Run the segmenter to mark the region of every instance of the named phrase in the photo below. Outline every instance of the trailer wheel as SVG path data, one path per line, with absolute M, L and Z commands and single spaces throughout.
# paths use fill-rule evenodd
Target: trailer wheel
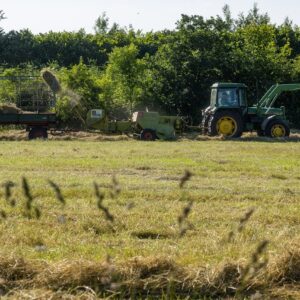
M 28 136 L 29 140 L 40 139 L 47 139 L 48 137 L 48 133 L 46 128 L 34 127 L 36 128 L 31 128 L 29 131 Z
M 269 137 L 275 138 L 282 137 L 288 137 L 290 134 L 290 129 L 288 125 L 283 121 L 279 119 L 273 119 L 275 120 L 271 120 L 267 125 L 265 131 L 265 135 Z
M 142 130 L 140 135 L 140 139 L 146 141 L 154 141 L 157 137 L 154 130 L 150 129 L 145 129 L 143 130 Z
M 208 133 L 213 136 L 217 135 L 221 135 L 232 138 L 236 138 L 241 136 L 243 132 L 243 122 L 241 117 L 239 113 L 234 111 L 220 111 L 210 117 L 208 127 Z

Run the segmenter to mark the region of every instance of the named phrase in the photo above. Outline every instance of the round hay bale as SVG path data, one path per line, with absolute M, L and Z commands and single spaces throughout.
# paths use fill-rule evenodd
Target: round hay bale
M 54 93 L 59 93 L 61 91 L 61 87 L 59 82 L 55 75 L 50 71 L 47 69 L 45 69 L 41 71 L 41 75 L 44 80 L 46 83 Z

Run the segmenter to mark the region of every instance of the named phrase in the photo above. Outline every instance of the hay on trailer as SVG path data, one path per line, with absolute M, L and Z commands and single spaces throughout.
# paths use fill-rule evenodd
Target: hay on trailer
M 48 69 L 44 69 L 41 71 L 41 75 L 44 80 L 46 83 L 54 93 L 59 93 L 61 91 L 61 87 L 59 82 L 55 75 L 50 71 Z
M 0 114 L 21 114 L 23 113 L 22 109 L 18 108 L 15 104 L 9 103 L 5 104 L 0 105 Z

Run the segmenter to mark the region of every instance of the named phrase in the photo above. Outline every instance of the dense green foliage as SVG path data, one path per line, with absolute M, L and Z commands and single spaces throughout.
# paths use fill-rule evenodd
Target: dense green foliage
M 13 72 L 29 66 L 38 75 L 40 68 L 52 66 L 67 91 L 58 96 L 57 107 L 59 114 L 64 121 L 81 122 L 90 107 L 104 107 L 114 115 L 121 116 L 135 109 L 148 107 L 166 113 L 188 115 L 197 123 L 201 117 L 200 111 L 209 103 L 209 88 L 212 83 L 219 81 L 243 82 L 249 86 L 249 103 L 255 103 L 272 83 L 298 82 L 300 78 L 300 28 L 287 19 L 280 25 L 272 24 L 267 14 L 260 14 L 256 5 L 246 15 L 242 14 L 236 19 L 232 19 L 228 5 L 223 8 L 223 16 L 218 16 L 207 19 L 197 15 L 192 16 L 182 15 L 175 30 L 143 33 L 132 28 L 121 28 L 117 23 L 110 26 L 108 18 L 104 12 L 95 22 L 95 34 L 88 34 L 83 30 L 76 32 L 52 32 L 34 35 L 28 30 L 4 32 L 0 30 L 0 63 L 5 71 Z M 300 109 L 299 95 L 290 95 L 286 94 L 278 101 L 287 107 L 288 116 L 294 126 L 300 126 L 300 122 L 297 113 Z M 0 87 L 1 99 L 5 99 L 4 94 L 12 89 Z M 5 15 L 0 10 L 0 21 Z M 76 101 L 80 101 L 80 106 L 73 105 Z

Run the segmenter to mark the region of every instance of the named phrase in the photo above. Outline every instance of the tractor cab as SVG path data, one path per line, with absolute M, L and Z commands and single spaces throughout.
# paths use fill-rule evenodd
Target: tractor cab
M 214 83 L 211 88 L 211 96 L 210 107 L 211 109 L 216 108 L 243 108 L 247 106 L 247 99 L 246 92 L 247 86 L 243 84 L 239 83 Z
M 98 125 L 104 123 L 105 123 L 106 115 L 103 109 L 93 109 L 89 111 L 88 112 L 86 122 L 87 126 L 90 128 L 97 128 Z
M 278 137 L 284 137 L 289 136 L 290 132 L 289 124 L 286 119 L 284 107 L 277 108 L 273 106 L 276 100 L 283 92 L 300 90 L 300 83 L 288 84 L 276 84 L 271 87 L 256 104 L 251 107 L 247 107 L 247 94 L 246 96 L 247 85 L 240 83 L 214 83 L 211 88 L 211 97 L 210 106 L 202 111 L 202 133 L 212 135 L 220 135 L 230 137 L 240 137 L 244 131 L 256 131 L 259 136 Z
M 202 111 L 202 133 L 212 135 L 220 135 L 234 137 L 240 137 L 244 129 L 244 116 L 247 112 L 247 85 L 240 83 L 216 83 L 211 86 L 211 93 L 210 106 Z

